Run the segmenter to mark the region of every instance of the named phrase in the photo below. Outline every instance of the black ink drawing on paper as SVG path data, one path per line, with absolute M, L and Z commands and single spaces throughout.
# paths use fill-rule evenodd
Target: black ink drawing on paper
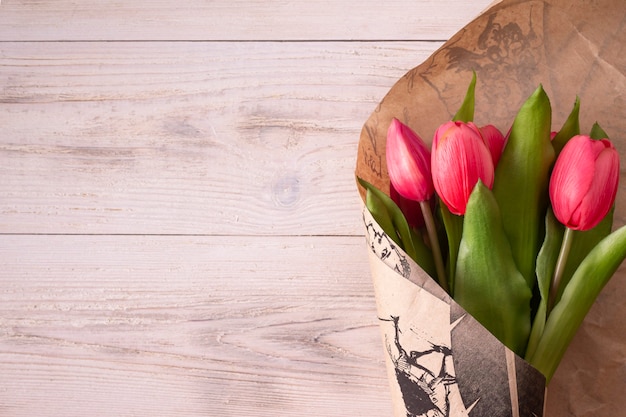
M 378 229 L 372 221 L 368 221 L 364 219 L 366 227 L 366 236 L 367 242 L 371 250 L 375 254 L 387 265 L 404 277 L 409 278 L 411 271 L 409 263 L 405 255 L 401 252 L 397 246 L 383 231 Z
M 450 407 L 449 399 L 450 385 L 455 384 L 457 379 L 447 371 L 447 363 L 452 354 L 450 347 L 431 344 L 431 348 L 424 351 L 414 351 L 407 352 L 403 347 L 400 341 L 400 335 L 401 331 L 398 325 L 399 317 L 393 316 L 389 319 L 379 319 L 386 321 L 393 321 L 395 333 L 393 344 L 387 343 L 387 349 L 395 368 L 396 378 L 402 394 L 408 417 L 449 417 Z M 437 362 L 441 365 L 436 369 L 427 366 L 422 359 L 436 354 L 440 358 Z
M 401 340 L 402 329 L 399 323 L 401 317 L 392 315 L 389 319 L 379 318 L 379 320 L 393 323 L 393 343 L 386 337 L 388 354 L 394 366 L 396 378 L 404 402 L 406 417 L 469 417 L 473 409 L 480 401 L 480 397 L 474 399 L 473 403 L 466 407 L 458 389 L 458 382 L 454 368 L 452 348 L 444 344 L 434 343 L 419 335 L 412 329 L 408 329 L 413 333 L 403 338 L 404 344 Z M 414 342 L 418 340 L 431 347 L 419 350 L 406 349 L 408 339 Z M 464 317 L 460 317 L 451 325 L 450 329 L 454 328 Z
M 541 59 L 536 49 L 538 37 L 534 30 L 532 16 L 528 17 L 529 30 L 525 34 L 519 24 L 513 21 L 503 24 L 496 21 L 497 13 L 490 15 L 485 28 L 479 36 L 474 50 L 456 46 L 450 47 L 446 53 L 449 60 L 448 69 L 460 69 L 481 71 L 492 77 L 503 72 L 517 80 L 530 78 L 535 72 L 535 68 Z M 500 71 L 502 67 L 507 71 Z M 485 74 L 482 78 L 487 79 Z

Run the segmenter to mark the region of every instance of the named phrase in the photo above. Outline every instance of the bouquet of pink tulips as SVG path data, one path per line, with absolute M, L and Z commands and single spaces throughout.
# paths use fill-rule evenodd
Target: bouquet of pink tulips
M 575 333 L 600 292 L 626 256 L 626 226 L 612 232 L 612 217 L 619 176 L 619 155 L 599 125 L 595 124 L 587 134 L 581 134 L 578 120 L 579 106 L 578 98 L 562 129 L 551 132 L 551 109 L 548 97 L 540 86 L 521 107 L 508 133 L 504 135 L 493 126 L 478 127 L 473 124 L 475 75 L 462 105 L 452 121 L 446 121 L 435 131 L 431 150 L 414 131 L 397 119 L 392 120 L 387 132 L 386 157 L 391 188 L 387 194 L 360 179 L 360 183 L 366 190 L 366 208 L 391 240 L 402 249 L 458 303 L 506 346 L 531 364 L 550 380 Z

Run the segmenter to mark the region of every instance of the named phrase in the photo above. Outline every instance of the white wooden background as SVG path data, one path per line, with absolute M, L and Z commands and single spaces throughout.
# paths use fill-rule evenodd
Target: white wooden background
M 82 416 L 391 416 L 391 411 L 360 217 L 360 205 L 353 178 L 357 142 L 362 124 L 395 81 L 488 6 L 491 0 L 303 1 L 200 0 L 172 1 L 3 0 L 0 6 L 0 417 Z

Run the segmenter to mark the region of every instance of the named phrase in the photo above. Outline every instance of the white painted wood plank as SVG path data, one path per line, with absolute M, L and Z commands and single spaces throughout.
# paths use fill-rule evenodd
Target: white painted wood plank
M 0 405 L 3 417 L 94 415 L 175 416 L 303 416 L 388 415 L 387 385 L 364 244 L 362 238 L 246 238 L 38 236 L 3 236 L 0 251 Z
M 364 241 L 359 237 L 268 237 L 112 236 L 2 236 L 0 243 L 0 409 L 3 417 L 109 415 L 160 416 L 347 416 L 379 417 L 391 415 L 386 377 Z M 619 415 L 626 405 L 626 397 L 615 395 L 625 381 L 603 379 L 603 370 L 617 365 L 624 346 L 619 342 L 626 329 L 623 319 L 616 315 L 626 294 L 623 268 L 607 287 L 575 339 L 550 387 L 548 415 L 590 417 L 598 413 L 588 405 L 604 403 L 601 415 Z M 590 382 L 585 398 L 576 398 L 580 391 L 570 386 L 573 374 L 585 374 Z M 597 340 L 599 326 L 605 338 Z M 590 359 L 589 346 L 595 351 Z
M 9 0 L 3 0 L 0 6 L 0 41 L 49 40 L 446 40 L 482 11 L 493 0 L 435 0 L 353 1 L 315 0 L 311 1 L 189 0 L 182 2 L 143 0 L 120 2 L 84 0 L 75 1 L 61 0 L 40 2 Z
M 13 233 L 334 234 L 359 234 L 359 199 L 353 177 L 358 139 L 362 125 L 395 81 L 429 56 L 439 44 L 410 42 L 378 43 L 122 43 L 2 43 L 0 89 L 0 233 Z

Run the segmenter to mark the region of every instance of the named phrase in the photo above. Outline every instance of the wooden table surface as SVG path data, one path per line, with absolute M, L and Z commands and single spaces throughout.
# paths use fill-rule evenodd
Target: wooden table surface
M 358 138 L 364 121 L 399 77 L 424 60 L 493 0 L 301 1 L 191 0 L 183 2 L 136 0 L 124 2 L 75 0 L 35 1 L 2 0 L 0 11 L 0 417 L 63 416 L 391 416 L 391 408 L 360 214 L 360 204 L 353 177 Z M 565 410 L 558 415 L 594 415 L 592 402 L 586 411 Z

